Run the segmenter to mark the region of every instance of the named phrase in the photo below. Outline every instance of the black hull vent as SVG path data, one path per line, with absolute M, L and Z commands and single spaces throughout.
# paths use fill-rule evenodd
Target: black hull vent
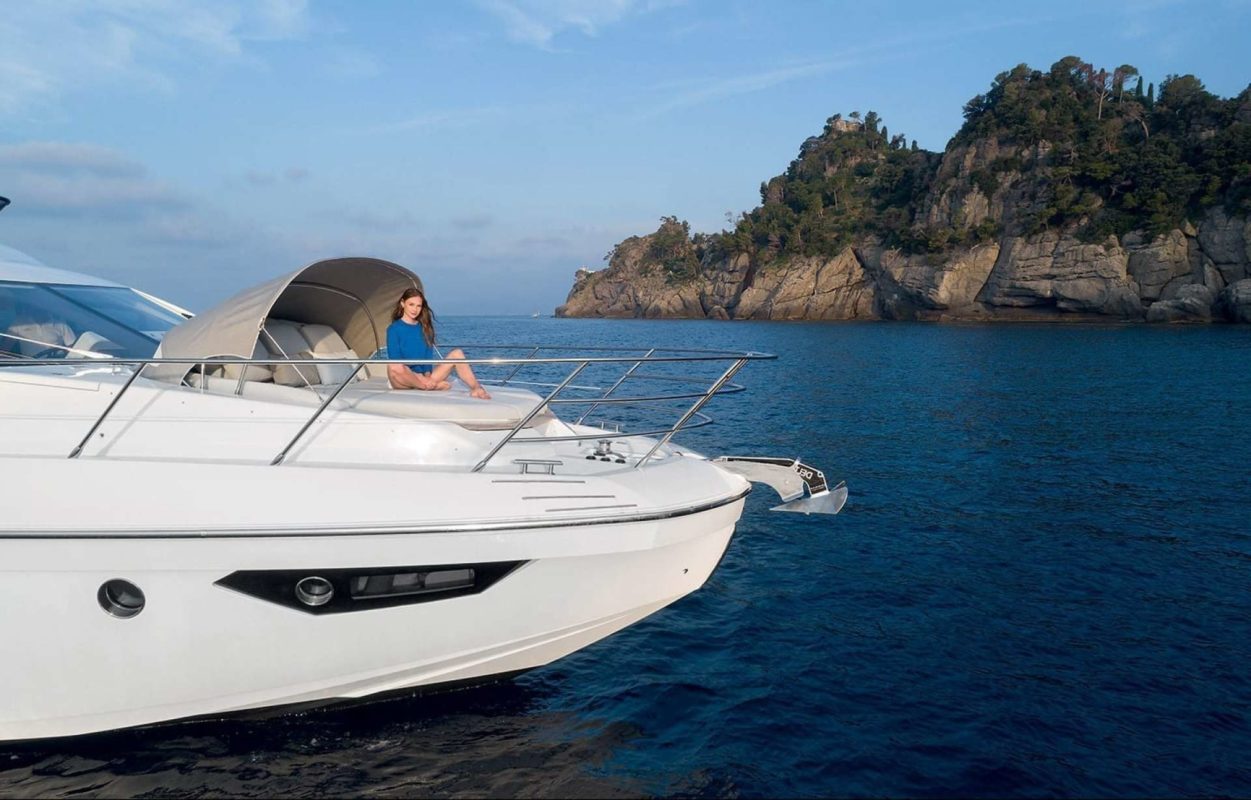
M 342 569 L 256 570 L 237 571 L 218 580 L 215 584 L 263 600 L 310 614 L 328 614 L 352 612 L 437 601 L 481 593 L 526 562 L 522 561 Z

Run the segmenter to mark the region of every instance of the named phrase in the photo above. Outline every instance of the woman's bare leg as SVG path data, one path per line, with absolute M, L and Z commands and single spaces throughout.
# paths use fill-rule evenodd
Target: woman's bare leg
M 446 378 L 450 375 L 454 366 L 457 375 L 470 389 L 471 396 L 481 399 L 491 399 L 489 395 L 477 379 L 470 365 L 466 364 L 441 364 L 434 367 L 430 375 L 435 384 L 446 383 Z M 448 353 L 444 358 L 455 359 L 465 359 L 465 355 L 461 349 L 457 348 Z M 445 385 L 439 388 L 449 388 Z

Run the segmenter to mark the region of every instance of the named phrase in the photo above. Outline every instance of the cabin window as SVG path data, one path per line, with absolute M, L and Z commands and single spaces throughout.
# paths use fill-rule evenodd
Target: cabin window
M 52 359 L 92 357 L 92 355 L 142 358 L 152 356 L 163 333 L 181 319 L 124 287 L 92 287 L 0 282 L 0 354 L 10 357 Z
M 75 302 L 88 307 L 97 313 L 123 326 L 159 341 L 167 331 L 184 321 L 183 317 L 151 301 L 130 289 L 122 287 L 109 287 L 57 285 L 49 289 Z

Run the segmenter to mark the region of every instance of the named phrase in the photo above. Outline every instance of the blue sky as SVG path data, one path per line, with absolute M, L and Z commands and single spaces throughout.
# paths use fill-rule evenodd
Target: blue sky
M 962 105 L 1017 62 L 1041 69 L 1070 53 L 1108 69 L 1130 62 L 1157 85 L 1168 74 L 1196 74 L 1218 96 L 1234 96 L 1251 82 L 1251 2 L 878 3 L 627 0 L 325 1 L 57 0 L 7 4 L 0 18 L 0 192 L 15 203 L 0 215 L 0 240 L 52 265 L 104 275 L 200 310 L 243 287 L 327 256 L 372 255 L 398 261 L 423 275 L 434 307 L 444 314 L 547 313 L 564 300 L 578 266 L 603 267 L 603 255 L 622 237 L 653 231 L 661 216 L 674 214 L 707 233 L 726 227 L 726 216 L 757 205 L 759 182 L 783 171 L 801 143 L 836 112 L 877 110 L 890 130 L 939 151 L 960 126 Z

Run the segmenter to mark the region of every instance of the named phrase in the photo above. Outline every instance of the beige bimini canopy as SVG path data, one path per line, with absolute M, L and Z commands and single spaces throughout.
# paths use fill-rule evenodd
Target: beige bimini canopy
M 410 287 L 423 288 L 418 275 L 394 263 L 378 259 L 351 257 L 323 260 L 241 292 L 167 332 L 158 353 L 165 358 L 253 357 L 262 327 L 268 318 L 329 325 L 335 329 L 358 356 L 367 357 L 386 344 L 386 329 L 392 321 L 391 313 L 402 293 Z M 192 367 L 188 365 L 153 365 L 150 377 L 180 381 Z

